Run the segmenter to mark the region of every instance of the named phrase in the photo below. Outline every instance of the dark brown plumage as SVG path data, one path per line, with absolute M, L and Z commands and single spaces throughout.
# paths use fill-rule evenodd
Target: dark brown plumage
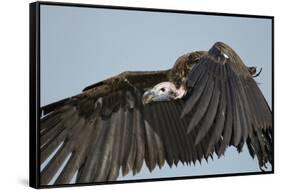
M 139 172 L 145 163 L 151 172 L 157 165 L 161 168 L 166 161 L 171 166 L 180 162 L 188 164 L 207 159 L 215 153 L 220 156 L 224 153 L 227 147 L 233 145 L 239 150 L 246 143 L 252 157 L 257 156 L 261 168 L 268 162 L 272 163 L 272 114 L 261 92 L 253 78 L 254 71 L 246 67 L 240 58 L 230 47 L 218 41 L 208 52 L 200 51 L 184 55 L 178 58 L 172 69 L 163 71 L 141 72 L 126 72 L 85 88 L 81 94 L 63 100 L 43 107 L 40 128 L 40 151 L 41 164 L 48 159 L 50 160 L 41 171 L 41 184 L 45 185 L 49 183 L 67 157 L 68 161 L 54 184 L 67 184 L 77 174 L 76 183 L 116 180 L 119 175 L 119 171 L 126 176 L 130 170 L 135 174 Z M 164 81 L 168 81 L 174 84 L 177 88 L 184 87 L 186 93 L 182 98 L 166 101 L 143 104 L 142 98 L 146 90 Z
M 173 83 L 174 83 L 177 88 L 178 88 L 183 84 L 185 83 L 188 77 L 191 70 L 192 70 L 193 66 L 197 64 L 203 56 L 207 55 L 207 52 L 203 51 L 197 51 L 195 52 L 189 53 L 181 56 L 177 59 L 174 65 L 170 71 L 168 73 L 168 80 Z

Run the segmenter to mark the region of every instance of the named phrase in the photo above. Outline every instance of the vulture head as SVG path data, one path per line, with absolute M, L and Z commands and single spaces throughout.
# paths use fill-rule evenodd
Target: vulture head
M 182 87 L 181 86 L 178 90 L 176 87 L 174 83 L 166 81 L 168 82 L 162 82 L 156 85 L 152 88 L 146 91 L 143 95 L 142 100 L 143 104 L 147 104 L 152 102 L 163 101 L 170 101 L 172 100 L 181 98 L 186 94 L 186 90 Z

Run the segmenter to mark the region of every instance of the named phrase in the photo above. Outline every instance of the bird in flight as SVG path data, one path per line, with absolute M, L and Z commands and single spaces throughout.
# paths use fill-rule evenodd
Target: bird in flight
M 75 175 L 75 183 L 85 183 L 113 181 L 120 175 L 126 176 L 130 171 L 135 175 L 146 165 L 151 173 L 158 165 L 159 169 L 166 163 L 171 167 L 180 162 L 187 165 L 210 158 L 214 155 L 222 156 L 228 147 L 233 146 L 240 152 L 245 144 L 248 148 L 251 157 L 256 157 L 261 170 L 268 163 L 272 164 L 273 160 L 272 113 L 254 78 L 259 75 L 254 67 L 247 67 L 232 48 L 221 42 L 216 42 L 209 51 L 198 51 L 185 54 L 179 57 L 171 69 L 159 71 L 149 71 L 125 72 L 87 87 L 79 94 L 45 106 L 41 107 L 40 126 L 40 158 L 41 170 L 40 177 L 41 185 L 48 185 L 60 169 L 60 173 L 53 184 L 68 184 Z M 62 163 L 66 163 L 63 168 Z

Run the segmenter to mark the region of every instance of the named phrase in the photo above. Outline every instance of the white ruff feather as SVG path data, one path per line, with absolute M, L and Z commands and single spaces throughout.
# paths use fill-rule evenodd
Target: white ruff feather
M 228 59 L 229 57 L 227 54 L 223 53 L 223 56 Z

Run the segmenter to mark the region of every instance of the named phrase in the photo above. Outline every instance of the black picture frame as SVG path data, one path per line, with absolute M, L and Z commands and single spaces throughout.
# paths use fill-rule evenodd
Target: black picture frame
M 220 177 L 265 174 L 274 174 L 274 160 L 272 166 L 272 171 L 260 172 L 237 173 L 227 174 L 220 174 L 197 176 L 173 177 L 168 178 L 144 179 L 123 181 L 105 182 L 100 182 L 77 184 L 47 185 L 40 185 L 40 134 L 38 129 L 40 124 L 40 31 L 40 6 L 43 5 L 64 6 L 71 7 L 80 7 L 95 8 L 110 9 L 127 10 L 149 12 L 178 13 L 200 15 L 223 16 L 246 18 L 259 18 L 271 20 L 272 32 L 272 37 L 271 41 L 272 47 L 272 115 L 273 135 L 274 133 L 274 16 L 254 15 L 226 13 L 208 12 L 194 11 L 180 10 L 160 9 L 152 8 L 130 7 L 85 4 L 75 3 L 71 3 L 49 2 L 41 1 L 39 2 L 30 3 L 29 14 L 29 34 L 30 44 L 29 55 L 30 63 L 29 68 L 30 74 L 29 83 L 30 87 L 29 105 L 30 109 L 29 114 L 29 150 L 30 148 L 29 157 L 29 185 L 34 188 L 72 187 L 76 186 L 95 185 L 108 184 L 131 183 L 140 182 L 174 180 L 201 178 Z M 273 143 L 274 141 L 274 134 L 273 136 Z M 273 150 L 274 148 L 274 142 L 273 144 Z

